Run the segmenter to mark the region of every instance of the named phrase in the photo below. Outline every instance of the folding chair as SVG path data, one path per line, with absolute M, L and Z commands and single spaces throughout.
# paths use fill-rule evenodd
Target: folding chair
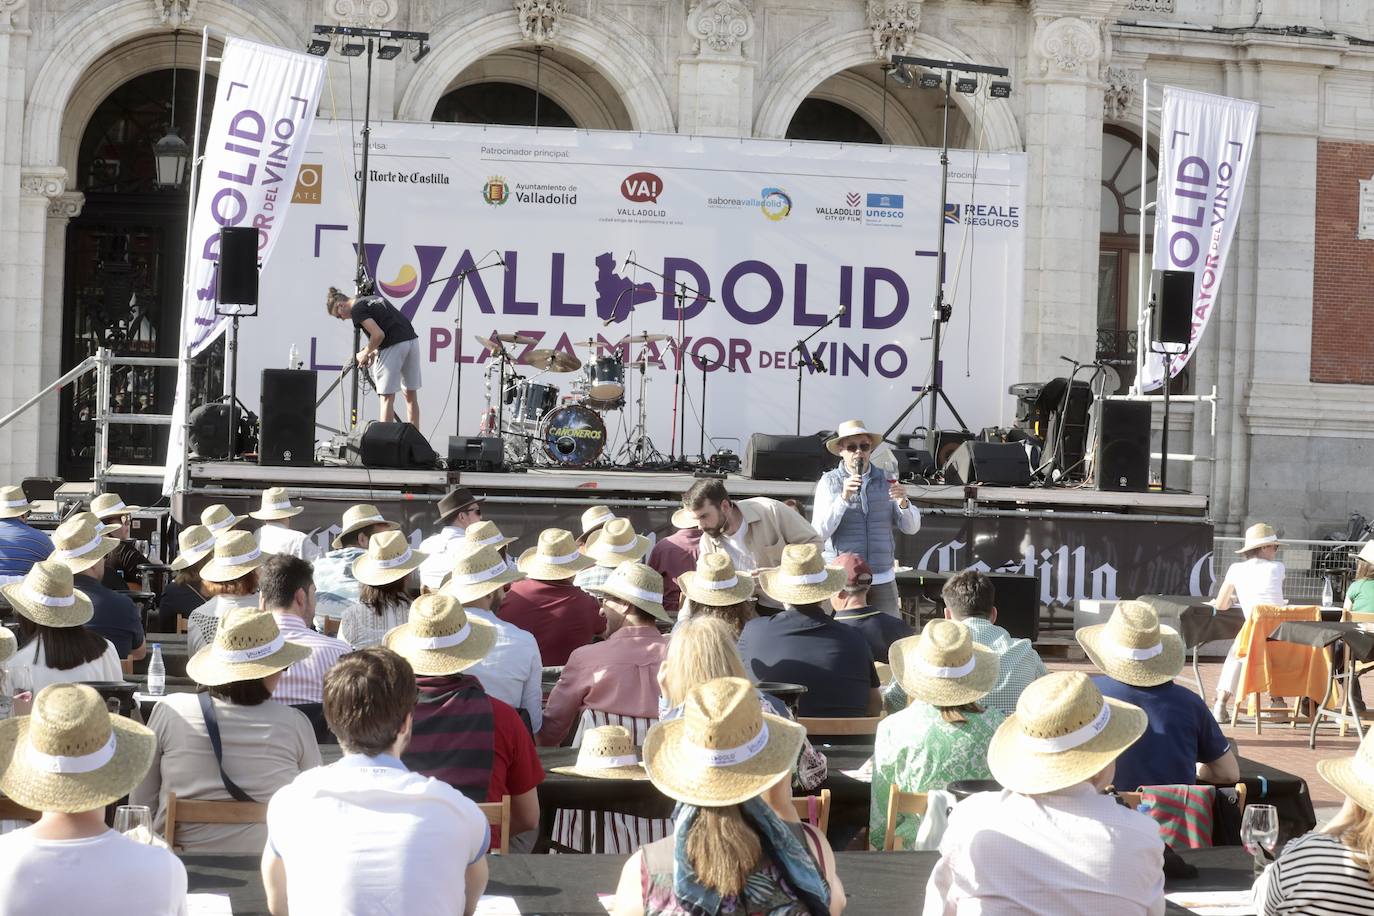
M 511 799 L 509 795 L 503 795 L 501 802 L 483 803 L 478 805 L 484 814 L 491 829 L 492 837 L 491 850 L 492 854 L 509 854 L 509 839 Z
M 794 796 L 792 800 L 797 814 L 803 821 L 813 827 L 823 836 L 827 832 L 831 802 L 831 789 L 822 789 L 818 795 Z
M 1296 621 L 1320 622 L 1321 618 L 1319 606 L 1290 606 L 1256 605 L 1238 637 L 1239 647 L 1238 657 L 1244 658 L 1231 719 L 1232 727 L 1236 725 L 1242 702 L 1248 699 L 1253 714 L 1256 734 L 1262 734 L 1262 721 L 1265 713 L 1287 713 L 1290 727 L 1296 727 L 1301 697 L 1310 697 L 1315 705 L 1322 702 L 1332 670 L 1326 650 L 1301 645 L 1269 641 L 1270 636 L 1283 622 Z M 1293 699 L 1293 706 L 1263 706 L 1263 693 Z
M 178 820 L 188 823 L 238 824 L 266 824 L 267 804 L 256 802 L 224 801 L 209 801 L 178 799 L 175 793 L 169 791 L 166 795 L 166 822 L 164 830 L 164 837 L 168 845 L 175 849 L 175 831 Z
M 926 792 L 905 792 L 894 787 L 890 789 L 883 851 L 893 851 L 898 850 L 896 832 L 898 818 L 903 815 L 922 816 L 926 813 L 928 797 Z

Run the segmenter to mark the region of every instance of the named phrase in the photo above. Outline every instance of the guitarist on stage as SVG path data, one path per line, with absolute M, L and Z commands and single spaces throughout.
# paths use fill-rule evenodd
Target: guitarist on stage
M 402 313 L 380 296 L 373 295 L 349 297 L 336 288 L 330 287 L 327 296 L 327 310 L 330 315 L 341 320 L 350 320 L 367 338 L 366 345 L 354 356 L 360 371 L 375 364 L 374 384 L 380 398 L 380 418 L 384 423 L 395 419 L 395 396 L 398 389 L 403 391 L 407 414 L 405 420 L 418 429 L 420 425 L 418 396 L 421 380 L 421 356 L 418 336 L 410 322 Z

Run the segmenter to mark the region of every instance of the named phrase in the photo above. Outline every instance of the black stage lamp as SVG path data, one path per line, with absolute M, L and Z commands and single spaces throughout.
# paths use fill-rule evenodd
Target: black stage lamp
M 353 57 L 360 56 L 367 47 L 361 42 L 346 42 L 340 48 L 340 55 L 347 57 Z
M 961 77 L 956 80 L 955 87 L 958 92 L 965 94 L 972 94 L 976 92 L 978 87 L 977 79 L 973 77 Z
M 382 60 L 392 60 L 399 56 L 402 50 L 402 46 L 397 44 L 381 44 L 377 50 L 377 57 Z
M 330 48 L 330 41 L 320 38 L 313 38 L 307 47 L 307 53 L 316 56 L 326 56 Z
M 1008 98 L 1011 93 L 1011 84 L 1007 81 L 992 81 L 989 86 L 989 96 L 992 98 Z
M 939 89 L 942 84 L 942 78 L 940 74 L 927 71 L 920 74 L 919 81 L 920 87 L 924 89 Z

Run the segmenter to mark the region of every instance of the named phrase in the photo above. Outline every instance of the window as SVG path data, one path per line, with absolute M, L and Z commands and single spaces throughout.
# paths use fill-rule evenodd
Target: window
M 1097 358 L 1134 361 L 1136 350 L 1136 324 L 1139 313 L 1138 279 L 1139 253 L 1138 233 L 1142 217 L 1142 200 L 1146 203 L 1154 201 L 1157 161 L 1155 151 L 1150 149 L 1143 196 L 1141 184 L 1141 145 L 1139 137 L 1122 128 L 1110 125 L 1103 129 L 1099 272 L 1098 277 L 1098 323 Z M 1145 214 L 1145 252 L 1148 260 L 1152 252 L 1153 214 Z

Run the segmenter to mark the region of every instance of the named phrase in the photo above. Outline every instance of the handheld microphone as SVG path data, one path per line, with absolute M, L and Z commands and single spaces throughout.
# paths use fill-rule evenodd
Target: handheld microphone
M 866 475 L 866 458 L 862 455 L 858 455 L 856 458 L 856 469 L 853 475 L 861 478 Z

